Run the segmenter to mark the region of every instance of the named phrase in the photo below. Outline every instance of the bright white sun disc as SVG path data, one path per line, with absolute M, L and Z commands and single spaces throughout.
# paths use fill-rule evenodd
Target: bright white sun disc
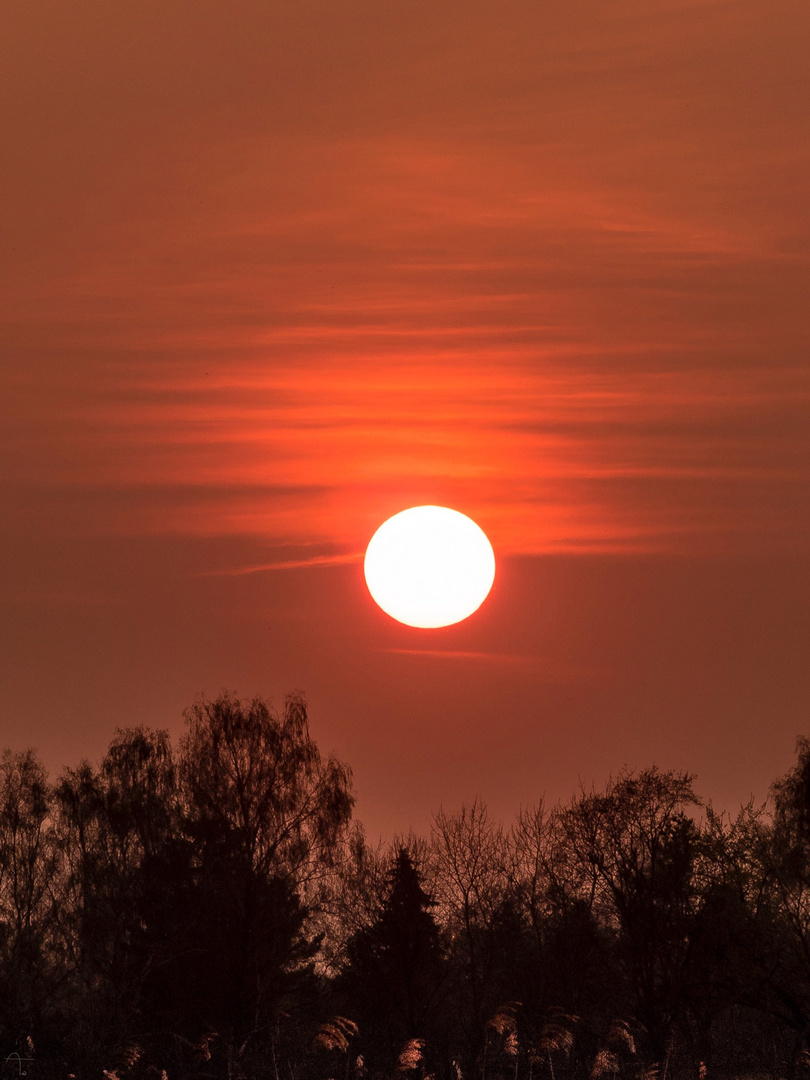
M 365 556 L 365 578 L 372 597 L 384 611 L 398 621 L 414 627 L 432 628 L 450 625 L 466 618 L 478 609 L 490 591 L 495 575 L 495 561 L 493 549 L 483 530 L 467 516 L 449 508 L 429 505 L 413 507 L 396 514 L 381 525 L 370 541 Z

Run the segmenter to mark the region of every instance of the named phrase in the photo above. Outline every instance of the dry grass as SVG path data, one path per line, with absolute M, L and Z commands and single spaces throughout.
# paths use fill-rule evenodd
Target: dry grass
M 596 1080 L 606 1074 L 617 1074 L 619 1071 L 619 1063 L 618 1058 L 615 1052 L 607 1048 L 602 1048 L 597 1054 L 594 1060 L 590 1073 L 590 1080 Z
M 619 1048 L 623 1048 L 629 1055 L 635 1055 L 636 1051 L 635 1041 L 633 1036 L 626 1021 L 617 1019 L 612 1022 L 606 1037 L 606 1042 L 610 1047 Z
M 412 1038 L 405 1043 L 398 1057 L 398 1068 L 400 1072 L 406 1072 L 417 1069 L 422 1065 L 423 1059 L 423 1052 L 425 1044 L 424 1040 L 419 1038 Z
M 354 1021 L 342 1016 L 333 1016 L 327 1021 L 321 1024 L 313 1039 L 313 1046 L 329 1051 L 337 1050 L 344 1053 L 348 1051 L 351 1040 L 357 1037 L 359 1033 L 358 1025 Z

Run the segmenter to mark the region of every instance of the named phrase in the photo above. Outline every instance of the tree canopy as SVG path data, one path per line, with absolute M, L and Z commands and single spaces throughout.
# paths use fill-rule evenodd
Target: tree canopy
M 80 762 L 51 783 L 34 750 L 0 757 L 0 1041 L 39 1074 L 128 1080 L 195 1075 L 296 1080 L 366 1080 L 403 1074 L 420 1080 L 568 1080 L 617 1074 L 667 1078 L 764 1074 L 799 1080 L 810 1059 L 810 740 L 799 740 L 795 767 L 774 782 L 769 802 L 729 817 L 698 798 L 692 775 L 654 767 L 621 771 L 600 790 L 582 791 L 565 804 L 522 809 L 510 829 L 493 820 L 481 800 L 436 814 L 430 835 L 370 846 L 352 816 L 354 803 L 349 766 L 321 755 L 310 733 L 303 696 L 289 695 L 282 708 L 225 694 L 190 707 L 180 740 L 144 726 L 118 730 L 100 763 Z

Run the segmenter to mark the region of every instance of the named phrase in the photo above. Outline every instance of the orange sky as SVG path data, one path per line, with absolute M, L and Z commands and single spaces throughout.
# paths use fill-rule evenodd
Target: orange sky
M 566 4 L 341 0 L 159 0 L 11 0 L 3 34 L 0 316 L 3 600 L 0 742 L 38 746 L 52 767 L 102 753 L 117 723 L 181 727 L 180 714 L 198 692 L 309 693 L 315 737 L 354 766 L 360 816 L 374 832 L 424 825 L 433 809 L 481 794 L 501 815 L 542 795 L 561 797 L 625 764 L 692 768 L 703 793 L 732 805 L 786 770 L 809 711 L 810 403 L 808 344 L 810 9 L 803 0 L 573 0 Z M 500 565 L 492 598 L 470 622 L 438 633 L 397 627 L 373 607 L 362 584 L 361 551 L 385 516 L 420 501 L 451 505 L 476 518 L 492 539 Z

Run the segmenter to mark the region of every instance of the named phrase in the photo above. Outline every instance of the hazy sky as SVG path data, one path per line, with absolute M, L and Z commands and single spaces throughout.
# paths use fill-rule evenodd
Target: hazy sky
M 2 270 L 0 280 L 1 645 L 0 745 L 37 747 L 52 770 L 103 753 L 116 727 L 143 723 L 182 732 L 182 711 L 200 693 L 272 697 L 303 688 L 318 744 L 353 765 L 360 817 L 373 835 L 426 826 L 432 811 L 480 796 L 504 820 L 521 804 L 567 797 L 625 765 L 691 769 L 699 791 L 731 809 L 791 767 L 795 738 L 810 726 L 810 68 L 810 7 L 805 0 L 392 0 L 9 0 L 4 9 L 0 53 Z M 362 551 L 388 515 L 418 503 L 447 504 L 474 517 L 490 536 L 499 565 L 492 596 L 468 622 L 436 632 L 399 626 L 374 606 L 363 584 Z

